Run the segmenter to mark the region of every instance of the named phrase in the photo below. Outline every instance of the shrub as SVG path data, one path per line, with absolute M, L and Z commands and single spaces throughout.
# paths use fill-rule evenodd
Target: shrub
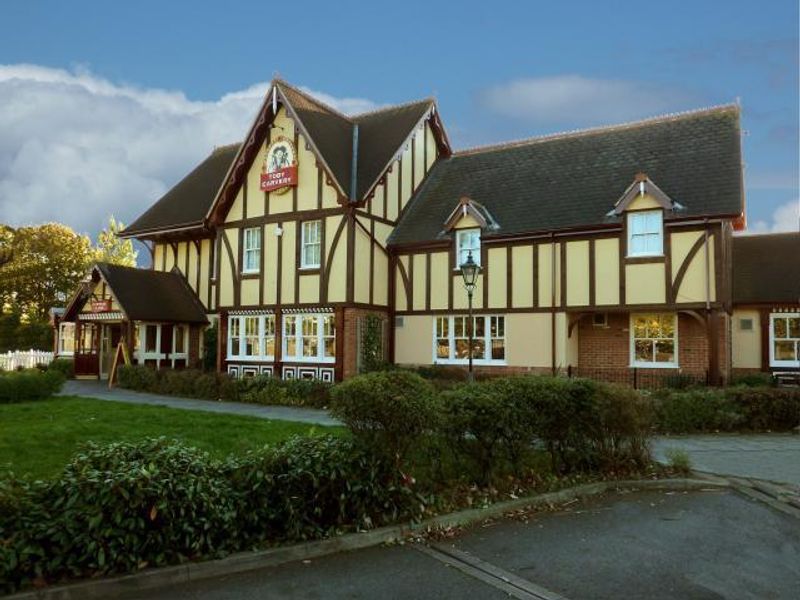
M 742 386 L 725 389 L 726 400 L 736 407 L 736 411 L 741 417 L 741 422 L 747 429 L 757 431 L 788 431 L 800 426 L 800 388 L 780 387 L 751 387 Z
M 291 438 L 278 447 L 250 453 L 232 464 L 229 476 L 239 503 L 236 511 L 240 519 L 239 530 L 246 534 L 255 532 L 270 539 L 310 539 L 328 535 L 344 528 L 372 528 L 404 518 L 418 515 L 422 507 L 422 499 L 414 493 L 399 470 L 350 439 L 328 436 Z
M 154 391 L 156 383 L 156 371 L 149 367 L 142 365 L 120 365 L 118 371 L 118 375 L 117 384 L 121 387 L 137 391 Z
M 74 362 L 75 361 L 61 358 L 57 358 L 50 363 L 47 368 L 48 371 L 57 371 L 63 374 L 66 380 L 74 377 Z
M 657 393 L 653 397 L 654 408 L 659 429 L 666 433 L 687 433 L 717 431 L 728 431 L 736 429 L 742 422 L 741 416 L 734 405 L 726 397 L 722 389 L 703 388 L 684 391 L 671 391 L 663 390 Z
M 765 373 L 760 372 L 756 373 L 751 373 L 732 377 L 731 384 L 733 386 L 764 387 L 768 387 L 777 385 L 777 382 L 771 373 Z
M 420 440 L 423 433 L 435 426 L 438 410 L 437 398 L 431 385 L 416 374 L 403 370 L 381 371 L 353 377 L 335 386 L 331 393 L 331 411 L 334 416 L 344 422 L 358 439 L 376 453 L 386 453 L 400 462 L 407 454 L 408 449 Z
M 177 396 L 215 400 L 226 400 L 233 401 L 238 400 L 238 389 L 236 380 L 227 375 L 214 372 L 208 373 L 193 369 L 174 370 L 165 368 L 159 370 L 143 365 L 125 365 L 119 368 L 118 385 L 124 388 L 138 391 Z
M 652 425 L 652 406 L 648 400 L 632 389 L 622 386 L 598 383 L 594 387 L 595 409 L 597 413 L 597 426 L 594 430 L 596 456 L 594 457 L 598 467 L 605 470 L 613 470 L 630 468 L 637 469 L 646 466 L 650 459 L 648 438 Z
M 4 373 L 0 373 L 0 403 L 9 403 L 43 399 L 48 398 L 59 391 L 64 384 L 65 376 L 57 370 L 43 371 L 36 369 L 31 369 Z
M 683 449 L 670 448 L 665 451 L 665 456 L 667 460 L 668 467 L 678 473 L 685 475 L 691 474 L 691 460 L 688 453 Z
M 240 399 L 245 402 L 268 405 L 303 406 L 317 408 L 326 408 L 330 403 L 330 392 L 333 384 L 314 379 L 296 379 L 282 380 L 276 377 L 265 375 L 244 379 L 238 382 Z
M 12 554 L 6 569 L 13 572 L 12 582 L 16 585 L 37 578 L 49 580 L 135 571 L 144 567 L 171 564 L 198 557 L 219 555 L 236 547 L 234 497 L 220 465 L 202 452 L 173 441 L 158 439 L 135 443 L 89 444 L 75 456 L 60 478 L 48 484 L 35 484 L 24 490 L 25 516 L 16 522 L 5 520 L 2 524 L 6 545 Z

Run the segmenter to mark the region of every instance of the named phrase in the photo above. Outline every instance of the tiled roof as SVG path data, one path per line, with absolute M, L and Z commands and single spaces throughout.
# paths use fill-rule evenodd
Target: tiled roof
M 165 272 L 127 267 L 105 263 L 99 263 L 95 266 L 108 283 L 115 297 L 122 307 L 129 319 L 143 321 L 191 323 L 208 323 L 203 305 L 181 275 L 173 272 Z
M 491 234 L 508 235 L 561 230 L 609 223 L 607 215 L 638 173 L 644 173 L 674 201 L 684 207 L 680 216 L 740 215 L 744 212 L 742 186 L 739 108 L 730 105 L 617 126 L 545 137 L 456 153 L 437 163 L 416 194 L 390 239 L 391 244 L 431 241 L 443 236 L 443 224 L 461 197 L 466 196 L 482 204 L 495 218 L 500 227 Z
M 736 236 L 733 240 L 733 303 L 738 304 L 781 303 L 800 304 L 800 232 L 790 233 Z
M 201 226 L 204 218 L 208 212 L 239 148 L 239 143 L 216 148 L 210 155 L 131 224 L 124 229 L 123 236 L 128 237 L 144 234 L 153 231 Z

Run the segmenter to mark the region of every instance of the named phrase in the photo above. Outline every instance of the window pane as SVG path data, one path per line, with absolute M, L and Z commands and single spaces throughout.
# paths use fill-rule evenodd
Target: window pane
M 774 356 L 775 360 L 796 360 L 797 358 L 795 351 L 797 345 L 792 341 L 776 341 L 774 345 Z
M 651 341 L 647 340 L 635 340 L 635 360 L 638 362 L 653 362 L 653 345 Z
M 459 359 L 464 359 L 468 358 L 468 339 L 460 338 L 455 341 L 455 354 L 454 358 Z
M 174 332 L 175 340 L 175 347 L 174 351 L 177 353 L 185 353 L 185 330 L 183 326 L 175 326 Z
M 482 338 L 485 337 L 485 317 L 475 317 L 473 323 L 473 336 L 477 338 L 478 337 Z
M 325 357 L 335 357 L 336 354 L 335 349 L 335 339 L 331 337 L 326 337 L 324 341 L 324 352 Z
M 484 359 L 485 357 L 486 346 L 485 345 L 485 339 L 481 338 L 474 338 L 473 341 L 473 359 Z
M 789 337 L 794 338 L 800 338 L 800 317 L 792 317 L 788 319 L 788 333 Z
M 454 337 L 466 337 L 466 326 L 465 328 L 466 320 L 464 317 L 454 317 Z
M 446 338 L 437 338 L 437 358 L 442 359 L 449 359 L 450 357 L 449 350 L 450 352 L 449 344 L 449 340 Z
M 674 352 L 674 342 L 670 340 L 663 340 L 655 342 L 655 362 L 674 362 L 675 357 Z
M 297 355 L 296 339 L 293 335 L 292 337 L 286 339 L 286 353 L 288 358 L 296 357 Z
M 642 338 L 646 337 L 647 333 L 647 319 L 644 317 L 636 317 L 634 321 L 634 338 Z
M 147 325 L 145 328 L 145 351 L 149 353 L 150 352 L 156 352 L 156 326 L 151 325 Z
M 504 340 L 493 339 L 492 342 L 491 353 L 492 351 L 491 358 L 494 360 L 502 360 L 505 358 L 504 351 Z
M 265 354 L 268 356 L 275 356 L 275 340 L 274 336 L 266 337 L 265 344 Z
M 774 321 L 774 338 L 783 338 L 787 337 L 788 330 L 787 325 L 787 320 L 784 318 L 775 318 Z

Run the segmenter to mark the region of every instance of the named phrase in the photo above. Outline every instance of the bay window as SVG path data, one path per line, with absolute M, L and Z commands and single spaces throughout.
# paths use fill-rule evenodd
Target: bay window
M 631 316 L 630 334 L 631 338 L 631 366 L 642 367 L 678 367 L 677 318 L 676 314 L 636 314 Z
M 262 361 L 274 359 L 275 339 L 275 316 L 270 314 L 255 314 L 251 315 L 229 315 L 227 349 L 228 360 Z
M 651 211 L 640 211 L 628 213 L 627 218 L 628 243 L 627 248 L 627 256 L 631 257 L 644 256 L 659 256 L 663 254 L 663 214 L 661 210 L 653 210 Z
M 260 227 L 246 228 L 243 233 L 243 273 L 256 273 L 260 271 L 261 249 L 261 235 L 262 231 Z
M 434 340 L 433 363 L 440 363 L 467 364 L 469 356 L 469 317 L 460 315 L 436 317 L 434 323 Z M 482 315 L 473 317 L 473 349 L 472 356 L 474 361 L 488 363 L 497 362 L 501 363 L 505 361 L 505 320 L 503 316 Z
M 770 366 L 800 368 L 800 313 L 771 313 L 770 318 Z
M 335 340 L 336 332 L 334 314 L 297 314 L 285 316 L 283 320 L 283 360 L 290 362 L 296 361 L 307 362 L 335 362 Z
M 474 229 L 464 229 L 456 231 L 456 268 L 465 263 L 471 251 L 473 260 L 476 264 L 480 265 L 481 261 L 480 240 L 481 230 L 476 228 Z

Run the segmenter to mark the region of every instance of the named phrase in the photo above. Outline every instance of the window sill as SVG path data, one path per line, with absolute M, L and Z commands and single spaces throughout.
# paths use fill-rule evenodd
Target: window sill
M 335 357 L 326 357 L 322 358 L 316 357 L 306 357 L 284 356 L 282 362 L 287 363 L 329 363 L 333 364 L 336 360 Z
M 256 278 L 259 276 L 260 272 L 259 270 L 251 270 L 247 271 L 242 271 L 241 274 L 242 278 Z
M 635 368 L 658 369 L 679 369 L 680 365 L 673 363 L 632 363 L 628 368 Z
M 656 254 L 652 255 L 630 255 L 625 257 L 625 261 L 627 264 L 648 263 L 654 263 L 665 262 L 666 258 L 664 254 Z
M 274 362 L 275 359 L 274 356 L 241 356 L 227 355 L 225 359 L 228 362 Z
M 434 365 L 463 366 L 468 366 L 469 363 L 468 359 L 455 359 L 451 360 L 445 359 L 435 359 L 433 362 Z M 481 359 L 473 359 L 473 366 L 508 366 L 507 361 L 498 359 L 491 360 Z
M 800 361 L 776 361 L 772 360 L 774 361 L 770 361 L 769 366 L 772 368 L 779 368 L 800 369 Z

